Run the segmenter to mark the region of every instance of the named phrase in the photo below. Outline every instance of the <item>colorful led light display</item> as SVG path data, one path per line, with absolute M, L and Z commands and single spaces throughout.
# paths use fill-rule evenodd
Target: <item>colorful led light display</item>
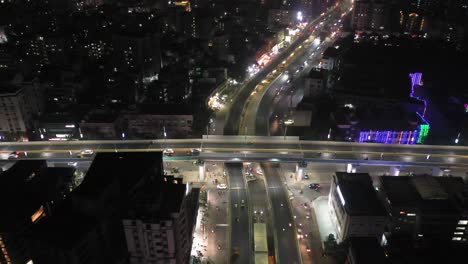
M 425 124 L 419 126 L 419 135 L 417 143 L 420 144 L 424 143 L 424 141 L 428 134 L 430 127 L 429 125 Z
M 425 117 L 427 106 L 427 101 L 418 97 L 414 93 L 416 88 L 422 86 L 422 73 L 412 73 L 408 76 L 410 76 L 412 85 L 411 90 L 410 97 L 422 102 L 423 102 L 424 106 L 423 113 L 415 112 L 420 117 L 423 124 L 419 125 L 417 129 L 413 131 L 361 131 L 359 137 L 359 143 L 368 142 L 391 144 L 423 144 L 429 132 L 430 126 Z
M 418 97 L 419 96 L 415 96 L 415 88 L 422 86 L 422 73 L 412 73 L 408 76 L 410 76 L 412 84 L 411 87 L 410 97 L 422 102 L 423 102 L 424 106 L 424 109 L 422 114 L 418 112 L 417 113 L 422 119 L 426 124 L 428 122 L 425 120 L 425 116 L 427 108 L 427 101 Z
M 416 143 L 419 139 L 420 134 L 419 129 L 412 131 L 360 131 L 359 141 L 360 143 L 369 142 L 388 144 L 412 144 Z

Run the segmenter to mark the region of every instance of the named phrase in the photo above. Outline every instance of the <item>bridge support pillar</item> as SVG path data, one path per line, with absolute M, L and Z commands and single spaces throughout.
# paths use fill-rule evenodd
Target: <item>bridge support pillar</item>
M 297 182 L 298 181 L 302 181 L 304 173 L 304 169 L 307 168 L 307 163 L 305 162 L 298 162 L 300 163 L 296 163 L 295 173 Z
M 438 167 L 432 167 L 431 172 L 432 170 L 432 176 L 443 176 L 443 171 Z
M 205 163 L 203 162 L 198 164 L 199 174 L 199 181 L 204 181 L 205 179 Z
M 391 168 L 390 166 L 390 176 L 399 176 L 400 172 L 400 171 L 399 167 L 392 166 Z

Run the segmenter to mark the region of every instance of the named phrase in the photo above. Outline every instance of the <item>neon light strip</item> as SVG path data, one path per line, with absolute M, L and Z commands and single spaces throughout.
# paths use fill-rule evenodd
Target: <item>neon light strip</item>
M 408 76 L 410 76 L 412 84 L 411 87 L 410 97 L 415 99 L 421 102 L 423 102 L 424 106 L 424 109 L 422 114 L 421 114 L 418 112 L 416 112 L 426 124 L 430 124 L 425 120 L 425 115 L 427 108 L 427 101 L 424 99 L 419 98 L 419 97 L 414 95 L 415 91 L 415 88 L 421 85 L 421 83 L 422 73 L 412 73 Z
M 414 144 L 419 140 L 420 134 L 424 134 L 420 131 L 424 131 L 425 134 L 427 130 L 428 125 L 423 125 L 423 127 L 413 131 L 361 131 L 359 137 L 359 142 L 362 143 L 367 142 L 371 142 L 389 144 L 396 144 L 394 143 L 403 144 Z
M 424 103 L 424 108 L 423 113 L 416 112 L 416 113 L 424 124 L 419 125 L 417 129 L 413 131 L 360 131 L 359 141 L 360 143 L 367 142 L 371 142 L 389 144 L 413 144 L 417 143 L 421 144 L 427 136 L 430 128 L 429 122 L 425 119 L 425 115 L 427 110 L 427 101 L 416 96 L 415 95 L 415 88 L 422 86 L 422 73 L 411 73 L 409 75 L 411 79 L 411 88 L 410 97 Z

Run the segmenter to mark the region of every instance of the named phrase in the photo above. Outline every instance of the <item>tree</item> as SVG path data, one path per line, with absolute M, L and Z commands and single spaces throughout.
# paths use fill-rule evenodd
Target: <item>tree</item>
M 335 234 L 330 233 L 327 238 L 324 242 L 324 253 L 327 254 L 333 254 L 335 251 L 338 244 L 337 245 L 336 239 L 334 235 Z

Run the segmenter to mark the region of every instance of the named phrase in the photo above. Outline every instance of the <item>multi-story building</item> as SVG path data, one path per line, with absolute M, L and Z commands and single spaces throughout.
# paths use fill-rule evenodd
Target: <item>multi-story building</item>
M 70 188 L 70 184 L 75 170 L 74 168 L 48 168 L 45 160 L 21 160 L 0 174 L 0 196 L 2 203 L 2 216 L 0 219 L 0 263 L 25 263 L 31 259 L 31 248 L 28 242 L 29 235 L 33 228 L 39 223 L 41 219 L 55 213 L 55 208 L 62 203 L 63 196 L 69 192 Z
M 94 159 L 82 183 L 72 191 L 69 197 L 65 199 L 64 204 L 54 214 L 45 216 L 35 227 L 31 235 L 32 260 L 36 263 L 122 263 L 127 257 L 125 241 L 121 218 L 122 213 L 134 205 L 143 187 L 163 181 L 162 153 L 135 152 L 129 153 L 98 153 Z
M 385 256 L 384 250 L 377 241 L 379 240 L 375 238 L 365 237 L 353 237 L 349 239 L 348 244 L 349 245 L 347 257 L 345 264 L 370 264 L 372 263 L 387 264 L 391 263 Z
M 32 263 L 71 263 L 75 264 L 88 263 L 104 263 L 112 261 L 109 255 L 109 250 L 106 246 L 105 240 L 102 236 L 102 229 L 95 217 L 83 213 L 76 209 L 71 198 L 67 197 L 59 208 L 51 215 L 44 216 L 41 220 L 37 222 L 28 238 L 28 243 L 31 250 L 31 258 Z
M 117 70 L 132 73 L 137 72 L 141 74 L 144 78 L 153 76 L 157 74 L 161 67 L 161 56 L 159 35 L 155 33 L 144 32 L 138 33 L 132 33 L 125 34 L 114 34 L 112 40 L 112 44 L 118 64 Z
M 161 109 L 155 110 L 156 109 L 154 105 L 142 105 L 139 111 L 134 112 L 122 113 L 117 120 L 118 125 L 130 138 L 162 138 L 165 131 L 166 137 L 173 138 L 179 138 L 183 136 L 187 136 L 192 133 L 193 115 L 190 110 L 186 105 L 166 105 Z
M 138 102 L 143 100 L 146 96 L 145 87 L 154 81 L 157 80 L 162 66 L 159 34 L 152 32 L 131 32 L 123 34 L 114 34 L 112 38 L 113 53 L 116 65 L 114 71 L 122 72 L 132 77 L 134 81 L 133 94 L 134 92 L 134 101 Z
M 118 118 L 118 113 L 109 113 L 109 110 L 92 110 L 85 115 L 80 122 L 79 126 L 81 133 L 80 138 L 81 136 L 85 139 L 116 139 L 119 132 L 121 133 L 124 131 L 119 131 L 117 122 Z
M 366 31 L 364 32 L 371 31 L 375 32 L 377 31 L 384 32 L 389 31 L 390 27 L 390 2 L 379 0 L 355 0 L 354 3 L 354 7 L 352 17 L 352 28 L 359 32 Z
M 10 77 L 0 81 L 0 130 L 1 136 L 13 139 L 25 135 L 28 130 L 32 125 L 32 117 L 41 114 L 43 105 L 40 101 L 41 99 L 41 95 L 39 87 L 37 83 L 33 81 L 27 81 L 23 83 L 23 79 L 21 75 L 12 73 Z
M 268 21 L 268 25 L 271 27 L 276 25 L 285 26 L 289 25 L 295 21 L 297 12 L 291 11 L 293 10 L 281 9 L 270 9 L 269 12 Z
M 387 211 L 390 217 L 387 228 L 389 232 L 388 240 L 391 241 L 392 237 L 403 237 L 417 245 L 421 246 L 426 246 L 432 243 L 447 243 L 451 242 L 458 243 L 468 243 L 468 222 L 467 197 L 466 186 L 461 178 L 453 177 L 435 177 L 427 175 L 417 176 L 403 176 L 397 177 L 385 176 L 381 177 L 378 187 L 379 196 Z
M 338 50 L 334 47 L 328 47 L 324 52 L 324 53 L 321 60 L 320 67 L 323 69 L 328 70 L 332 70 L 336 67 L 338 56 Z
M 332 181 L 329 197 L 329 206 L 333 225 L 335 225 L 337 232 L 337 241 L 343 241 L 350 237 L 373 237 L 378 238 L 382 237 L 387 219 L 387 215 L 385 209 L 378 199 L 370 177 L 367 173 L 354 173 L 336 172 Z
M 34 125 L 36 133 L 37 139 L 44 140 L 59 141 L 63 141 L 76 139 L 80 138 L 79 128 L 75 118 L 72 115 L 64 113 L 56 113 L 52 114 L 47 114 L 36 120 L 35 119 Z
M 161 182 L 146 186 L 144 190 L 140 190 L 139 194 L 134 204 L 129 210 L 127 215 L 122 218 L 123 225 L 127 247 L 129 254 L 129 263 L 134 264 L 157 264 L 161 263 L 176 264 L 188 263 L 190 254 L 191 244 L 196 215 L 195 214 L 197 206 L 198 189 L 193 189 L 188 193 L 187 186 L 180 181 L 175 181 L 173 177 L 167 177 Z
M 312 69 L 309 73 L 304 80 L 304 97 L 311 97 L 319 95 L 324 92 L 325 74 L 323 70 L 318 70 Z
M 0 104 L 1 108 L 0 115 L 0 130 L 4 137 L 5 136 L 11 134 L 21 134 L 26 133 L 26 131 L 29 126 L 30 116 L 24 108 L 25 104 L 24 97 L 24 90 L 19 87 L 12 86 L 8 87 L 4 86 L 0 95 Z

